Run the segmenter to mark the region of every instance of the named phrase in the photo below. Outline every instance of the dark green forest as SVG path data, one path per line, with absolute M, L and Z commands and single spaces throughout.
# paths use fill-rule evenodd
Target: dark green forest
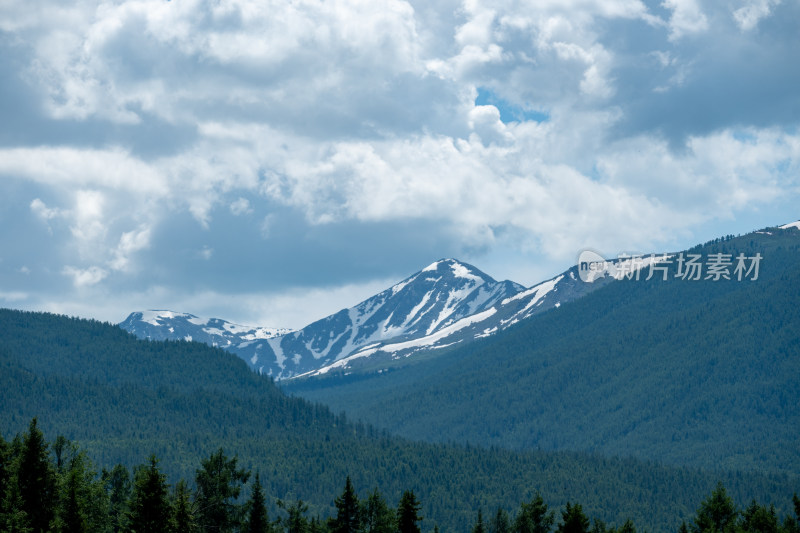
M 468 345 L 405 361 L 406 366 L 375 374 L 329 376 L 279 383 L 287 393 L 299 395 L 408 438 L 439 442 L 460 442 L 522 450 L 574 450 L 706 468 L 800 473 L 800 447 L 797 436 L 800 420 L 800 231 L 773 228 L 740 237 L 727 236 L 683 252 L 701 255 L 704 260 L 717 253 L 748 256 L 762 255 L 757 279 L 738 280 L 730 267 L 730 280 L 693 280 L 676 278 L 677 263 L 674 259 L 665 282 L 659 273 L 646 282 L 647 268 L 640 278 L 610 283 L 578 300 L 561 305 L 494 336 Z
M 173 488 L 181 478 L 194 488 L 197 466 L 222 447 L 246 472 L 259 472 L 272 517 L 281 516 L 274 502 L 304 502 L 309 517 L 334 515 L 334 499 L 348 475 L 360 496 L 378 487 L 388 502 L 399 502 L 404 491 L 413 491 L 420 503 L 424 530 L 463 531 L 475 524 L 477 509 L 491 514 L 499 508 L 511 510 L 541 494 L 548 506 L 559 510 L 568 502 L 579 502 L 586 515 L 618 528 L 630 518 L 643 531 L 675 531 L 683 520 L 689 521 L 699 504 L 721 481 L 739 509 L 753 500 L 774 503 L 781 517 L 791 512 L 791 496 L 800 484 L 797 476 L 663 466 L 659 463 L 585 453 L 488 449 L 465 444 L 428 444 L 405 440 L 331 413 L 326 407 L 283 395 L 268 378 L 251 372 L 243 361 L 224 351 L 196 343 L 142 341 L 109 324 L 40 313 L 0 310 L 0 433 L 8 440 L 27 431 L 34 417 L 43 433 L 79 443 L 93 465 L 111 471 L 118 463 L 130 471 L 154 454 L 160 471 Z
M 334 498 L 330 516 L 309 516 L 309 507 L 302 500 L 290 501 L 275 500 L 277 511 L 271 519 L 260 472 L 253 473 L 239 466 L 237 457 L 228 457 L 221 448 L 199 462 L 192 485 L 182 478 L 171 487 L 154 454 L 131 471 L 121 463 L 98 473 L 84 450 L 60 435 L 49 444 L 33 418 L 27 431 L 7 442 L 0 437 L 0 530 L 7 532 L 110 533 L 212 533 L 421 533 L 421 503 L 412 490 L 404 490 L 396 506 L 389 504 L 377 487 L 360 497 L 348 475 L 342 493 Z M 483 508 L 478 508 L 471 532 L 479 533 L 637 533 L 636 525 L 629 519 L 616 529 L 599 519 L 590 520 L 580 503 L 568 501 L 559 514 L 550 509 L 538 492 L 529 502 L 523 501 L 513 514 L 501 507 L 483 519 Z M 721 483 L 699 505 L 689 523 L 683 521 L 675 533 L 800 533 L 800 499 L 793 494 L 794 513 L 781 518 L 773 505 L 762 505 L 754 500 L 745 508 L 739 510 Z M 434 523 L 433 531 L 440 531 L 439 523 Z

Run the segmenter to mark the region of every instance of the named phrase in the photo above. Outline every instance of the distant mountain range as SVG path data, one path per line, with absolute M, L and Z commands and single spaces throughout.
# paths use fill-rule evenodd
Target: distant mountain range
M 472 265 L 453 259 L 439 260 L 382 292 L 358 304 L 317 321 L 299 330 L 238 325 L 219 318 L 206 319 L 187 313 L 154 310 L 133 312 L 119 326 L 140 338 L 156 340 L 193 340 L 222 348 L 241 357 L 255 370 L 279 380 L 296 377 L 384 369 L 405 361 L 412 354 L 451 347 L 493 335 L 535 315 L 582 297 L 612 281 L 621 279 L 634 270 L 646 268 L 658 256 L 652 255 L 639 262 L 624 258 L 609 261 L 605 270 L 581 273 L 577 265 L 557 276 L 528 288 L 508 280 L 498 282 Z M 784 225 L 780 229 L 800 229 L 800 221 Z
M 364 365 L 383 365 L 421 351 L 442 348 L 489 336 L 536 314 L 583 296 L 612 278 L 599 278 L 592 283 L 585 283 L 578 279 L 576 267 L 554 278 L 528 288 L 511 281 L 497 281 L 473 266 L 453 259 L 443 259 L 436 262 L 371 298 L 313 323 L 297 331 L 236 325 L 218 318 L 203 319 L 191 314 L 155 310 L 131 313 L 119 326 L 140 338 L 156 340 L 176 339 L 193 340 L 220 347 L 245 359 L 255 370 L 278 379 L 327 373 L 332 370 L 345 371 Z

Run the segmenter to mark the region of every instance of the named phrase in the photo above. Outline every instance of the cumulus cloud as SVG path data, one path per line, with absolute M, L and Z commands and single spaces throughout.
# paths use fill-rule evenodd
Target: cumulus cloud
M 400 0 L 275 1 L 145 0 L 26 3 L 13 0 L 0 5 L 0 54 L 0 84 L 13 97 L 0 110 L 26 126 L 24 136 L 11 125 L 0 125 L 0 187 L 13 194 L 40 232 L 45 224 L 52 240 L 48 255 L 18 259 L 30 268 L 31 287 L 59 277 L 82 296 L 137 287 L 141 294 L 157 294 L 166 308 L 169 290 L 218 292 L 212 281 L 235 268 L 240 282 L 259 294 L 280 271 L 312 273 L 327 287 L 354 282 L 345 265 L 313 272 L 306 266 L 321 261 L 310 249 L 330 250 L 313 239 L 327 228 L 347 228 L 349 251 L 413 227 L 400 256 L 413 256 L 414 242 L 448 243 L 448 251 L 490 256 L 536 253 L 540 261 L 561 266 L 581 247 L 655 249 L 706 224 L 760 211 L 797 194 L 800 67 L 794 59 L 798 43 L 797 30 L 784 22 L 800 16 L 797 5 L 773 0 L 743 0 L 731 8 L 693 0 L 666 0 L 657 4 L 631 0 L 466 0 L 431 4 Z M 383 279 L 399 270 L 387 252 L 370 274 Z M 771 40 L 757 39 L 758 30 L 769 24 Z M 497 97 L 477 104 L 480 90 Z M 38 299 L 59 310 L 57 298 Z M 0 291 L 13 282 L 0 277 Z M 510 120 L 508 109 L 522 110 Z

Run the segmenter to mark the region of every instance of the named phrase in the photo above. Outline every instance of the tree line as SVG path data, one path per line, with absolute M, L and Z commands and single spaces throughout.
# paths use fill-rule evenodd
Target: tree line
M 84 451 L 61 435 L 52 442 L 46 441 L 34 417 L 27 430 L 9 442 L 0 437 L 0 531 L 12 533 L 58 532 L 147 533 L 421 533 L 420 502 L 412 490 L 405 490 L 396 506 L 390 506 L 377 487 L 360 500 L 348 475 L 342 493 L 334 499 L 335 514 L 328 517 L 308 516 L 308 506 L 301 500 L 275 502 L 279 512 L 271 520 L 260 472 L 253 473 L 239 466 L 237 457 L 228 457 L 221 448 L 202 461 L 191 486 L 182 479 L 170 487 L 155 455 L 131 471 L 119 464 L 98 474 Z M 522 502 L 514 516 L 501 507 L 487 521 L 479 508 L 471 533 L 637 533 L 631 519 L 615 529 L 598 519 L 590 520 L 579 503 L 568 502 L 558 517 L 538 493 L 530 502 Z M 794 515 L 779 518 L 773 505 L 763 505 L 753 501 L 746 509 L 738 509 L 721 484 L 700 504 L 691 523 L 683 522 L 677 533 L 800 533 L 800 499 L 793 495 Z

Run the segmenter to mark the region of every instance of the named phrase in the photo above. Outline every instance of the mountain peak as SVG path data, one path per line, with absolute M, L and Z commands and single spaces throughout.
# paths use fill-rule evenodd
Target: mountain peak
M 495 283 L 495 280 L 474 266 L 452 258 L 444 258 L 432 263 L 420 271 L 423 272 L 429 272 L 452 273 L 452 277 L 461 278 L 482 282 L 490 281 Z

